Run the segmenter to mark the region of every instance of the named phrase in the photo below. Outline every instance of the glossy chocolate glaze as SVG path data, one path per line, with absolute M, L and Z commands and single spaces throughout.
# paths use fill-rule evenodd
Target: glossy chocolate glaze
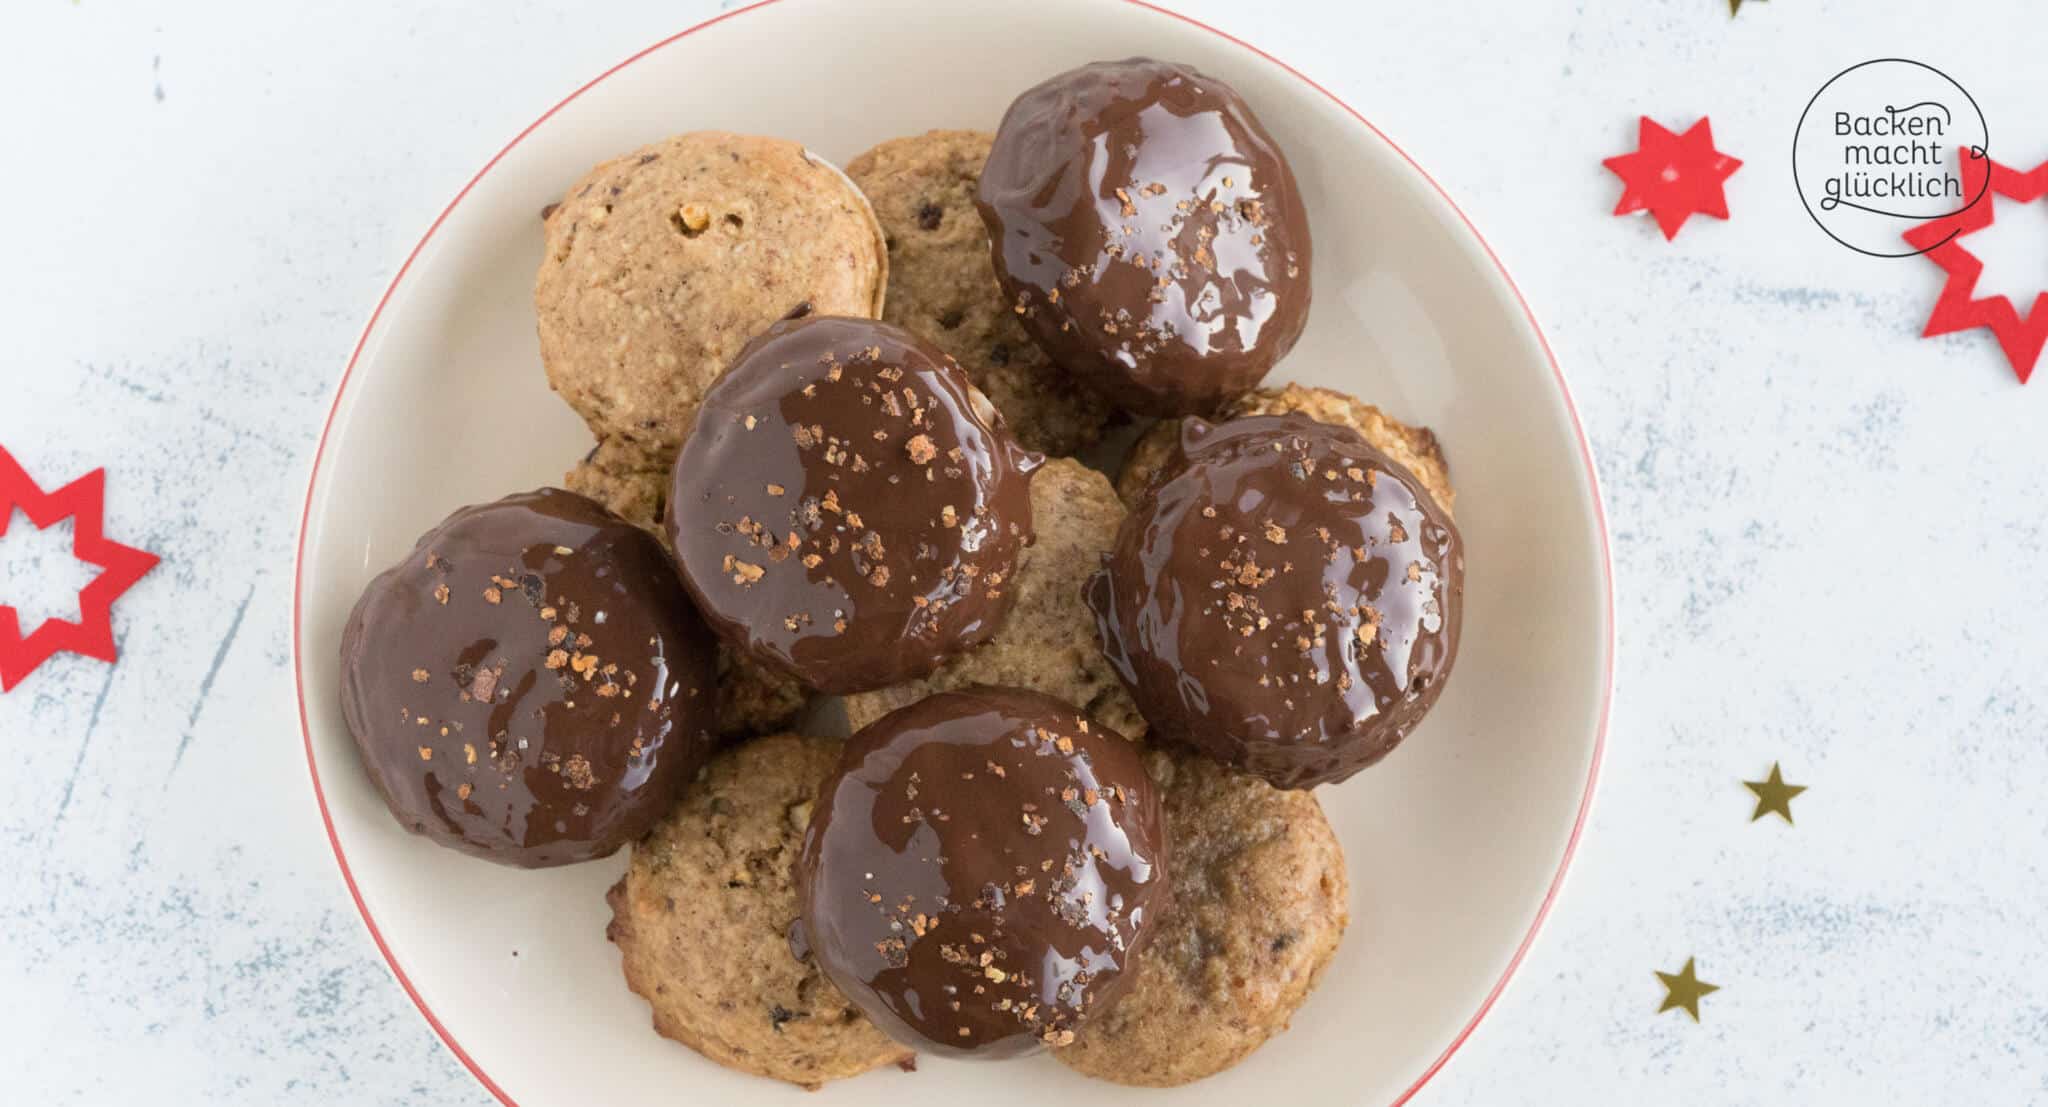
M 1150 936 L 1167 895 L 1167 860 L 1160 801 L 1131 742 L 1086 720 L 1075 707 L 1036 692 L 980 686 L 933 696 L 882 718 L 850 738 L 840 770 L 826 782 L 805 836 L 799 879 L 804 925 L 810 950 L 831 979 L 890 1035 L 919 1049 L 986 1058 L 1006 1057 L 1070 1041 L 1077 1022 L 1112 1003 L 1131 982 L 1125 967 Z
M 1311 303 L 1311 243 L 1307 217 L 1288 163 L 1246 104 L 1228 84 L 1184 66 L 1135 58 L 1087 65 L 1052 78 L 1019 96 L 1003 119 L 979 185 L 978 199 L 1003 291 L 1020 310 L 1024 324 L 1050 355 L 1123 407 L 1151 414 L 1209 413 L 1222 401 L 1254 387 L 1299 338 Z
M 422 537 L 413 552 L 371 581 L 347 622 L 342 643 L 342 711 L 370 775 L 401 824 L 446 846 L 504 863 L 538 868 L 601 857 L 646 831 L 672 804 L 710 751 L 715 714 L 714 643 L 692 610 L 666 554 L 654 539 L 579 494 L 543 489 L 460 510 Z
M 1350 430 L 1292 414 L 1241 418 L 1213 427 L 1188 419 L 1176 457 L 1125 523 L 1088 595 L 1104 648 L 1156 733 L 1178 739 L 1284 788 L 1302 788 L 1344 779 L 1390 752 L 1434 704 L 1456 657 L 1462 602 L 1463 545 L 1449 518 L 1405 469 Z
M 1020 448 L 958 366 L 938 350 L 900 328 L 874 320 L 816 317 L 776 323 L 749 344 L 707 395 L 674 470 L 667 525 L 687 585 L 714 629 L 729 643 L 827 693 L 861 692 L 927 674 L 949 655 L 990 637 L 1007 611 L 1018 552 L 1032 540 L 1029 476 L 1042 459 Z

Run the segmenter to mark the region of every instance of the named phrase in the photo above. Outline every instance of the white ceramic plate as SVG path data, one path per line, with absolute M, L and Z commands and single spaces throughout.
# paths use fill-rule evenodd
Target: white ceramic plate
M 315 464 L 301 537 L 295 599 L 297 676 L 314 788 L 345 877 L 392 971 L 449 1046 L 501 1100 L 536 1107 L 639 1103 L 881 1105 L 943 1093 L 986 1103 L 1128 1104 L 1133 1092 L 1086 1080 L 1043 1057 L 996 1066 L 925 1059 L 914 1076 L 885 1070 L 811 1094 L 722 1069 L 652 1032 L 647 1007 L 623 986 L 602 900 L 624 857 L 546 872 L 513 871 L 446 851 L 399 829 L 364 776 L 337 709 L 337 639 L 359 589 L 454 507 L 555 481 L 590 445 L 580 421 L 548 390 L 538 358 L 530 292 L 542 245 L 539 210 L 597 161 L 668 133 L 712 127 L 793 137 L 842 162 L 881 139 L 937 127 L 993 127 L 1011 96 L 1048 75 L 1090 60 L 1144 53 L 1191 63 L 1236 85 L 1289 154 L 1314 220 L 1317 296 L 1308 332 L 1275 377 L 1341 388 L 1438 432 L 1451 462 L 1469 565 L 1461 658 L 1440 704 L 1398 753 L 1351 782 L 1319 792 L 1349 855 L 1354 922 L 1329 974 L 1288 1031 L 1234 1070 L 1191 1087 L 1141 1097 L 1184 1104 L 1241 1104 L 1284 1086 L 1293 1103 L 1381 1105 L 1405 1099 L 1448 1058 L 1503 988 L 1555 895 L 1592 794 L 1613 668 L 1611 579 L 1594 470 L 1562 379 L 1517 291 L 1474 229 L 1426 175 L 1364 119 L 1299 74 L 1218 32 L 1139 4 L 1099 0 L 956 3 L 945 22 L 921 18 L 917 0 L 776 0 L 717 19 L 639 54 L 566 99 L 491 161 L 430 229 L 377 308 L 345 373 Z

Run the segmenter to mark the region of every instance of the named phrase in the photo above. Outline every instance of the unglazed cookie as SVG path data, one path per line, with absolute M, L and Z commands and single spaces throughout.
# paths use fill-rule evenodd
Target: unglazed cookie
M 581 462 L 564 475 L 564 487 L 594 500 L 626 521 L 650 533 L 665 544 L 667 539 L 660 526 L 666 499 L 670 465 L 620 439 L 601 441 Z
M 1113 1008 L 1082 1026 L 1071 1046 L 1054 1051 L 1055 1059 L 1084 1074 L 1121 1084 L 1162 1087 L 1189 1083 L 1232 1067 L 1286 1027 L 1331 960 L 1348 923 L 1348 881 L 1339 842 L 1311 792 L 1283 791 L 1199 756 L 1154 752 L 1147 756 L 1148 769 L 1161 789 L 1173 869 L 1173 899 L 1160 918 L 1158 933 L 1136 960 L 1134 984 Z
M 801 683 L 731 649 L 720 642 L 716 658 L 716 672 L 721 692 L 717 727 L 719 736 L 730 739 L 760 734 L 791 725 L 802 712 L 810 697 Z
M 1431 429 L 1404 424 L 1371 405 L 1338 391 L 1290 384 L 1280 389 L 1258 389 L 1224 405 L 1217 416 L 1220 421 L 1250 415 L 1303 414 L 1323 423 L 1351 428 L 1377 449 L 1403 465 L 1431 495 L 1447 515 L 1453 514 L 1455 495 L 1442 449 Z M 1135 443 L 1125 461 L 1117 481 L 1117 492 L 1127 506 L 1134 506 L 1160 468 L 1171 458 L 1179 437 L 1179 423 L 1175 419 L 1158 422 Z
M 839 171 L 792 141 L 719 132 L 697 132 L 669 138 L 595 167 L 545 214 L 546 250 L 534 287 L 541 354 L 552 386 L 584 418 L 597 438 L 645 453 L 659 469 L 688 435 L 700 399 L 746 342 L 776 319 L 812 314 L 877 316 L 883 307 L 887 263 L 881 232 L 865 199 Z
M 1050 78 L 1017 97 L 999 125 L 976 193 L 999 281 L 1022 322 L 1054 360 L 1123 407 L 1150 415 L 1208 414 L 1221 402 L 1254 387 L 1300 337 L 1311 301 L 1311 243 L 1307 216 L 1290 166 L 1247 104 L 1226 82 L 1183 65 L 1130 57 L 1085 65 Z
M 712 683 L 713 644 L 657 541 L 580 495 L 546 488 L 457 511 L 423 537 L 406 557 L 371 581 L 349 617 L 341 643 L 341 707 L 369 775 L 400 824 L 443 845 L 506 864 L 537 868 L 603 857 L 640 834 L 665 812 L 710 753 L 717 687 Z
M 982 131 L 939 131 L 889 140 L 855 158 L 845 169 L 870 200 L 886 236 L 889 261 L 887 304 L 882 318 L 924 338 L 955 359 L 1004 416 L 1011 430 L 1026 447 L 1056 456 L 1069 455 L 1095 441 L 1111 414 L 1107 403 L 1056 366 L 1025 333 L 996 283 L 986 231 L 975 209 L 974 194 L 993 136 Z
M 613 439 L 600 445 L 564 476 L 565 487 L 593 499 L 632 524 L 654 535 L 665 547 L 669 541 L 661 522 L 668 492 L 669 468 L 648 468 L 646 455 Z M 734 737 L 767 733 L 790 726 L 804 706 L 808 696 L 800 683 L 721 644 L 717 651 L 717 680 L 720 690 L 716 730 L 721 736 Z
M 986 684 L 1032 688 L 1083 708 L 1090 717 L 1131 738 L 1142 737 L 1148 728 L 1099 647 L 1093 616 L 1083 600 L 1083 588 L 1110 548 L 1124 513 L 1104 476 L 1070 459 L 1055 459 L 1033 476 L 1031 496 L 1036 542 L 1022 552 L 1016 576 L 1014 605 L 992 640 L 953 657 L 927 677 L 846 698 L 844 703 L 851 727 L 857 729 L 936 692 Z
M 1193 418 L 1184 422 L 1175 459 L 1125 520 L 1111 555 L 1088 589 L 1104 650 L 1155 731 L 1288 789 L 1344 780 L 1389 753 L 1433 707 L 1455 662 L 1462 612 L 1464 557 L 1458 530 L 1411 474 L 1352 430 L 1289 414 L 1244 417 L 1211 426 Z
M 993 1059 L 1068 1044 L 1086 1019 L 1109 1008 L 1128 985 L 1127 965 L 1143 948 L 1166 901 L 1170 878 L 1159 797 L 1134 744 L 1079 715 L 1072 706 L 1029 690 L 980 687 L 936 695 L 887 716 L 849 738 L 838 771 L 822 785 L 799 863 L 799 897 L 808 944 L 823 971 L 888 1034 L 902 1042 L 943 1054 Z
M 607 896 L 614 915 L 607 935 L 619 948 L 628 986 L 650 1003 L 656 1030 L 723 1065 L 811 1088 L 912 1057 L 911 1052 L 883 1035 L 814 965 L 793 953 L 788 933 L 799 912 L 793 869 L 819 785 L 839 762 L 840 741 L 778 734 L 728 751 L 714 759 L 683 801 L 634 848 L 630 868 Z
M 1029 481 L 1044 459 L 1021 448 L 955 362 L 902 328 L 872 320 L 818 316 L 774 324 L 749 344 L 704 399 L 697 427 L 677 458 L 666 525 L 686 586 L 709 624 L 727 644 L 824 692 L 843 695 L 926 675 L 947 657 L 992 636 L 1010 605 L 1017 555 L 1032 539 Z

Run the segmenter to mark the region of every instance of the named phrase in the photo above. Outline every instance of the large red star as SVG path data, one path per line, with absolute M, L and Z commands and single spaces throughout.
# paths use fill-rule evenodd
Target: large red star
M 78 594 L 79 622 L 49 618 L 24 639 L 14 607 L 0 603 L 0 692 L 9 691 L 55 652 L 68 651 L 110 662 L 118 658 L 111 627 L 111 604 L 160 561 L 155 554 L 105 539 L 103 532 L 105 470 L 98 469 L 52 493 L 45 494 L 5 449 L 0 447 L 0 537 L 5 535 L 16 508 L 36 527 L 44 530 L 66 517 L 73 517 L 73 553 L 78 559 L 102 567 L 103 571 Z
M 1698 213 L 1729 219 L 1723 183 L 1743 162 L 1714 150 L 1709 120 L 1704 116 L 1683 134 L 1674 134 L 1646 116 L 1640 119 L 1638 151 L 1605 159 L 1602 164 L 1622 178 L 1626 186 L 1613 214 L 1622 215 L 1648 209 L 1667 239 L 1673 239 L 1690 214 Z
M 1995 206 L 1984 190 L 1987 172 L 1990 189 L 2019 203 L 2029 203 L 2048 195 L 2048 161 L 2023 174 L 1965 149 L 1960 154 L 1963 195 L 1982 198 L 1952 215 L 1915 226 L 1903 237 L 1949 275 L 1923 332 L 1925 338 L 1977 327 L 1991 328 L 2021 384 L 2026 384 L 2048 341 L 2048 290 L 2039 294 L 2024 318 L 2006 295 L 1974 299 L 1975 288 L 1984 264 L 1961 244 L 1962 237 L 1993 224 Z

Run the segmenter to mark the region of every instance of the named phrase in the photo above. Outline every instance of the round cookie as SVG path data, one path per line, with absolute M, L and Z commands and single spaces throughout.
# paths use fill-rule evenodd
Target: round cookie
M 1055 361 L 1124 408 L 1148 414 L 1208 414 L 1222 401 L 1255 387 L 1301 335 L 1311 303 L 1311 236 L 1302 198 L 1287 161 L 1246 102 L 1224 81 L 1185 66 L 1140 57 L 1085 65 L 1054 76 L 1016 97 L 1002 119 L 978 184 L 977 205 L 988 229 L 998 281 L 1024 326 Z
M 1088 585 L 1103 648 L 1155 731 L 1283 787 L 1304 788 L 1343 780 L 1387 755 L 1431 709 L 1455 663 L 1462 615 L 1464 553 L 1456 527 L 1407 471 L 1352 430 L 1289 414 L 1244 417 L 1211 426 L 1193 418 L 1184 422 L 1176 458 L 1126 519 L 1103 570 Z
M 746 342 L 776 319 L 811 314 L 878 316 L 884 303 L 887 261 L 880 229 L 864 197 L 837 169 L 787 140 L 709 131 L 671 137 L 595 167 L 545 213 L 546 249 L 534 288 L 540 349 L 551 385 L 588 423 L 595 436 L 647 454 L 658 469 L 688 435 L 700 398 Z
M 713 645 L 658 542 L 579 494 L 546 488 L 458 510 L 420 539 L 414 550 L 370 582 L 348 618 L 341 642 L 340 706 L 369 775 L 400 824 L 445 846 L 505 864 L 537 868 L 603 857 L 640 834 L 667 810 L 710 752 L 717 688 L 712 681 Z
M 1143 737 L 1148 728 L 1099 646 L 1093 616 L 1082 598 L 1085 585 L 1113 544 L 1124 511 L 1103 475 L 1070 459 L 1054 459 L 1033 476 L 1031 495 L 1036 542 L 1022 552 L 1014 581 L 1015 598 L 1008 616 L 990 641 L 952 657 L 927 677 L 844 698 L 849 724 L 856 730 L 895 710 L 938 692 L 985 684 L 1032 688 L 1081 707 L 1091 718 L 1132 739 Z
M 811 962 L 793 955 L 788 932 L 799 911 L 793 874 L 802 836 L 820 784 L 838 764 L 842 742 L 778 734 L 726 751 L 713 760 L 685 799 L 634 848 L 629 869 L 606 897 L 614 915 L 607 936 L 618 946 L 628 987 L 651 1004 L 656 1031 L 726 1066 L 810 1088 L 913 1057 L 911 1051 L 884 1036 Z
M 1028 448 L 1055 456 L 1071 455 L 1095 441 L 1111 414 L 1108 403 L 1053 364 L 1022 328 L 996 282 L 986 231 L 975 209 L 974 195 L 993 135 L 985 132 L 937 130 L 884 142 L 851 161 L 845 170 L 870 199 L 885 234 L 889 259 L 888 290 L 883 317 L 934 344 L 957 361 L 1002 414 L 1013 433 Z
M 669 470 L 648 468 L 643 454 L 612 440 L 601 444 L 564 477 L 564 487 L 593 499 L 632 524 L 652 534 L 666 547 L 669 538 L 661 522 L 668 492 Z M 768 733 L 790 726 L 804 707 L 808 696 L 800 683 L 719 643 L 716 664 L 720 693 L 716 731 L 723 737 L 737 737 Z
M 1083 1074 L 1125 1085 L 1165 1087 L 1189 1083 L 1232 1067 L 1286 1027 L 1332 959 L 1348 923 L 1348 880 L 1339 842 L 1312 793 L 1279 790 L 1200 756 L 1153 752 L 1146 763 L 1161 788 L 1174 876 L 1174 900 L 1159 919 L 1159 932 L 1137 959 L 1133 986 L 1113 1008 L 1082 1026 L 1071 1046 L 1053 1052 L 1055 1059 Z
M 849 738 L 839 769 L 821 788 L 799 863 L 799 896 L 809 948 L 826 974 L 891 1037 L 942 1054 L 992 1059 L 1068 1044 L 1087 1018 L 1110 1007 L 1129 983 L 1127 965 L 1144 947 L 1168 896 L 1169 869 L 1159 797 L 1133 743 L 1081 717 L 1071 705 L 1022 689 L 979 687 L 936 695 L 887 716 Z
M 1431 495 L 1447 516 L 1453 514 L 1455 492 L 1450 482 L 1448 466 L 1434 433 L 1427 428 L 1410 426 L 1393 419 L 1379 409 L 1338 391 L 1289 383 L 1282 389 L 1258 389 L 1224 405 L 1216 417 L 1221 421 L 1245 416 L 1299 413 L 1326 424 L 1349 427 L 1359 433 L 1368 443 L 1404 466 Z M 1117 480 L 1117 493 L 1127 507 L 1134 506 L 1178 445 L 1179 421 L 1162 419 L 1138 439 L 1127 456 Z
M 1010 607 L 1017 556 L 1032 540 L 1029 482 L 1043 458 L 1022 449 L 954 361 L 902 328 L 868 319 L 816 316 L 772 325 L 747 346 L 703 400 L 698 425 L 676 460 L 666 525 L 685 584 L 710 626 L 725 642 L 823 692 L 843 695 L 926 675 L 947 657 L 990 638 Z

